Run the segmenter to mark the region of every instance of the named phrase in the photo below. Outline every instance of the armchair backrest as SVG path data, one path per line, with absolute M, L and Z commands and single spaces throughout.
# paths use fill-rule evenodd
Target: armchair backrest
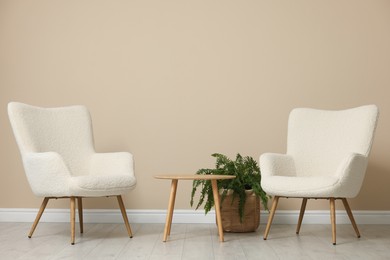
M 42 108 L 16 102 L 10 102 L 8 105 L 8 114 L 15 137 L 22 156 L 28 153 L 34 152 L 38 153 L 47 152 L 56 152 L 61 155 L 72 174 L 79 175 L 87 174 L 89 160 L 89 156 L 94 152 L 92 125 L 90 115 L 87 109 L 83 106 L 74 106 L 54 108 Z
M 343 159 L 351 153 L 356 153 L 368 156 L 370 152 L 379 113 L 377 106 L 373 105 L 368 105 L 350 109 L 337 111 L 309 109 L 311 108 L 298 108 L 291 111 L 289 118 L 288 131 L 287 154 L 293 156 L 296 169 L 297 176 L 324 176 L 334 174 Z

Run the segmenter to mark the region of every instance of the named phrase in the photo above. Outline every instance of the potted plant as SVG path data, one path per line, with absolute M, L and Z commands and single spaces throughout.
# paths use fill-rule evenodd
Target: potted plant
M 264 209 L 268 210 L 267 204 L 269 197 L 263 190 L 260 183 L 261 177 L 260 169 L 257 162 L 251 157 L 247 156 L 243 157 L 238 153 L 234 161 L 222 154 L 216 153 L 211 155 L 216 158 L 215 169 L 199 169 L 196 174 L 201 174 L 205 175 L 209 174 L 218 175 L 233 175 L 237 178 L 228 180 L 219 180 L 217 183 L 220 191 L 221 203 L 222 224 L 224 231 L 231 232 L 243 232 L 254 231 L 258 228 L 260 215 L 260 199 Z M 203 180 L 194 180 L 190 204 L 193 205 L 196 192 L 199 187 L 201 188 L 199 200 L 196 206 L 196 210 L 204 203 L 205 215 L 209 212 L 214 205 L 214 201 L 211 182 Z

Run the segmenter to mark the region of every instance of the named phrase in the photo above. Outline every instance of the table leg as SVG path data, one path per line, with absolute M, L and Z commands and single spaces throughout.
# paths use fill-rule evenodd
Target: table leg
M 211 180 L 212 187 L 213 191 L 213 195 L 214 199 L 216 216 L 217 224 L 219 236 L 219 241 L 222 242 L 224 241 L 224 236 L 222 226 L 222 221 L 220 209 L 219 193 L 217 184 L 217 180 Z
M 173 179 L 171 185 L 171 190 L 167 214 L 165 227 L 164 232 L 163 242 L 166 242 L 168 234 L 169 236 L 170 234 L 171 226 L 173 215 L 174 206 L 175 202 L 176 193 L 178 181 L 177 179 Z

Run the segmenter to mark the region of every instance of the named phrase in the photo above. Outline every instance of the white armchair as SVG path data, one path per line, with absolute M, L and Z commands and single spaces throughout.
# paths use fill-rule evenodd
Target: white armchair
M 80 226 L 80 232 L 83 233 L 82 203 L 82 197 L 116 196 L 130 238 L 132 234 L 121 195 L 136 187 L 136 181 L 133 168 L 133 156 L 128 152 L 108 153 L 96 153 L 94 149 L 91 118 L 87 109 L 83 106 L 74 106 L 54 108 L 41 108 L 11 101 L 8 105 L 9 118 L 22 158 L 23 164 L 28 181 L 33 192 L 36 196 L 45 197 L 28 236 L 31 237 L 49 200 L 53 198 L 70 198 L 71 224 L 71 244 L 75 243 L 75 208 L 77 200 Z
M 379 113 L 378 108 L 374 105 L 369 105 L 340 111 L 331 111 L 302 108 L 295 109 L 290 113 L 288 127 L 287 154 L 264 153 L 260 157 L 260 165 L 262 176 L 261 184 L 263 189 L 274 198 L 264 236 L 264 240 L 267 239 L 278 202 L 280 197 L 303 198 L 296 233 L 299 233 L 306 205 L 308 199 L 330 199 L 332 234 L 332 243 L 336 245 L 335 206 L 335 200 L 341 198 L 358 238 L 360 234 L 347 201 L 347 198 L 354 198 L 359 192 L 363 182 Z

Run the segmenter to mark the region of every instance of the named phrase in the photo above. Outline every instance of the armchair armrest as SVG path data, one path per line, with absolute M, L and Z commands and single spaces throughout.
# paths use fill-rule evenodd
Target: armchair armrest
M 337 170 L 335 176 L 339 178 L 339 187 L 342 187 L 343 193 L 347 193 L 349 198 L 355 197 L 359 192 L 363 182 L 365 175 L 366 170 L 368 163 L 368 157 L 361 154 L 355 153 L 351 153 L 342 161 Z
M 92 155 L 90 163 L 90 175 L 115 174 L 124 174 L 134 176 L 134 164 L 133 155 L 127 152 L 116 152 L 112 153 L 96 153 Z
M 262 176 L 296 176 L 295 165 L 292 156 L 286 154 L 266 153 L 261 155 L 259 161 Z
M 23 158 L 23 162 L 27 178 L 32 190 L 35 195 L 40 196 L 47 197 L 54 196 L 52 197 L 69 196 L 69 182 L 71 175 L 63 159 L 58 153 L 54 152 L 45 152 L 41 153 L 27 153 Z

